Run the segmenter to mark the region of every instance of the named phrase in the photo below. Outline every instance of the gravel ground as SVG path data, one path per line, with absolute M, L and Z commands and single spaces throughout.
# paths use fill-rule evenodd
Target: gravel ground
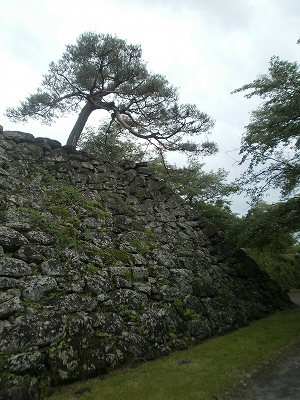
M 284 349 L 273 359 L 272 359 L 261 367 L 251 376 L 247 377 L 233 393 L 229 395 L 228 399 L 233 400 L 300 400 L 300 331 L 299 334 L 299 341 L 291 346 Z M 291 299 L 295 304 L 300 305 L 300 290 L 290 294 Z

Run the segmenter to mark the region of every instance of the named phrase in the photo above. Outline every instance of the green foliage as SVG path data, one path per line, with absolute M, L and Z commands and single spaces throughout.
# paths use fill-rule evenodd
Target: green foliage
M 129 204 L 127 204 L 127 206 L 126 204 L 123 212 L 126 214 L 131 215 L 132 215 L 133 211 L 133 205 Z
M 236 242 L 237 238 L 236 231 L 241 221 L 241 220 L 236 214 L 231 211 L 230 207 L 222 201 L 216 201 L 215 204 L 206 203 L 199 201 L 192 206 L 210 221 L 216 225 L 220 231 L 222 231 L 226 234 L 227 238 Z
M 263 250 L 268 250 L 275 253 L 283 253 L 296 243 L 295 239 L 293 235 L 295 231 L 295 226 L 299 224 L 298 217 L 294 214 L 293 209 L 290 215 L 283 210 L 287 209 L 280 203 L 269 205 L 263 202 L 260 202 L 251 208 L 248 212 L 246 216 L 241 218 L 234 226 L 231 233 L 234 238 L 236 243 L 241 247 Z M 291 220 L 295 218 L 294 222 Z
M 52 221 L 50 215 L 44 215 L 38 211 L 34 210 L 33 209 L 30 213 L 29 220 L 30 224 L 36 227 L 38 227 L 46 230 L 50 228 L 52 224 Z
M 51 387 L 50 386 L 50 380 L 48 379 L 41 379 L 39 382 L 39 386 L 38 384 L 40 394 L 40 398 L 43 399 L 50 397 L 54 392 L 53 388 Z
M 132 282 L 132 274 L 130 269 L 128 269 L 125 271 L 125 275 L 124 275 L 126 280 L 129 282 Z
M 44 307 L 40 304 L 33 301 L 25 300 L 24 299 L 23 303 L 26 308 L 41 309 Z
M 35 210 L 30 212 L 29 220 L 30 224 L 37 227 L 43 231 L 48 233 L 52 235 L 55 239 L 55 249 L 58 254 L 63 249 L 67 247 L 76 248 L 78 247 L 77 238 L 77 232 L 75 228 L 70 226 L 65 226 L 58 222 L 54 220 L 50 214 L 43 214 Z
M 80 222 L 79 218 L 75 217 L 71 217 L 69 218 L 65 218 L 64 221 L 64 225 L 68 226 L 69 225 L 74 226 L 72 227 L 76 227 L 76 228 L 81 226 L 81 220 Z
M 99 201 L 95 200 L 91 200 L 87 202 L 86 208 L 89 209 L 100 208 L 100 209 L 102 208 L 102 204 Z
M 102 209 L 103 208 L 102 204 L 98 201 L 94 200 L 89 200 L 84 206 L 84 208 L 93 212 L 95 216 L 100 216 L 106 218 L 111 218 L 111 214 L 108 212 Z
M 285 253 L 287 248 L 294 244 L 294 238 L 300 233 L 300 221 L 299 217 L 300 205 L 299 189 L 300 185 L 300 161 L 299 157 L 300 139 L 300 89 L 300 65 L 296 62 L 283 61 L 273 55 L 270 61 L 268 73 L 259 75 L 254 81 L 234 91 L 239 92 L 247 91 L 246 98 L 258 96 L 263 100 L 259 107 L 251 113 L 250 122 L 243 137 L 240 152 L 242 159 L 240 164 L 247 163 L 248 168 L 238 181 L 244 186 L 247 193 L 252 196 L 254 206 L 242 221 L 235 234 L 241 246 L 263 250 L 269 249 L 271 253 Z M 270 189 L 280 189 L 283 201 L 269 206 L 257 201 Z
M 32 378 L 29 374 L 21 375 L 11 372 L 7 370 L 3 370 L 2 372 L 1 370 L 1 376 L 0 387 L 4 388 L 7 387 L 14 385 L 12 386 L 16 386 L 29 385 L 30 383 Z
M 129 241 L 130 244 L 133 248 L 134 246 L 136 250 L 139 254 L 144 255 L 149 254 L 152 249 L 156 247 L 156 245 L 154 241 L 153 242 L 151 238 L 147 239 L 143 239 L 137 240 L 139 239 L 133 239 Z
M 103 346 L 108 343 L 111 337 L 112 336 L 107 333 L 102 332 L 98 330 L 97 330 L 95 334 L 99 341 L 100 346 Z
M 156 238 L 156 237 L 155 233 L 151 230 L 147 229 L 149 230 L 145 230 L 145 234 L 147 239 L 150 240 L 155 240 Z
M 280 222 L 280 226 L 281 230 L 295 234 L 299 236 L 300 226 L 300 196 L 296 196 L 285 201 L 276 203 L 274 206 L 275 210 L 275 216 Z
M 1 201 L 0 204 L 0 212 L 2 212 L 6 210 L 7 206 L 7 202 L 5 201 Z
M 143 139 L 160 153 L 167 151 L 180 151 L 185 153 L 204 154 L 211 154 L 216 152 L 216 145 L 206 141 L 202 144 L 191 143 L 185 139 L 210 132 L 214 124 L 213 120 L 206 114 L 202 112 L 193 104 L 179 104 L 178 88 L 172 87 L 164 76 L 157 74 L 150 73 L 142 56 L 141 46 L 129 44 L 125 41 L 111 35 L 98 34 L 91 32 L 86 32 L 79 36 L 75 45 L 67 45 L 66 49 L 58 63 L 51 62 L 48 71 L 36 93 L 31 95 L 16 108 L 8 108 L 6 112 L 7 117 L 13 121 L 27 122 L 28 118 L 38 119 L 47 124 L 60 116 L 81 110 L 68 140 L 68 144 L 76 147 L 84 127 L 91 113 L 98 109 L 106 111 L 110 114 L 111 119 L 106 131 L 109 132 L 114 125 L 139 139 Z
M 116 262 L 120 261 L 125 264 L 131 264 L 131 258 L 132 258 L 131 254 L 125 251 L 107 247 L 102 247 L 99 251 L 99 255 L 103 261 L 105 265 L 110 266 L 112 266 L 116 264 Z
M 246 249 L 247 253 L 256 261 L 261 268 L 268 272 L 271 278 L 277 281 L 283 290 L 289 291 L 292 288 L 300 288 L 300 259 L 299 255 L 291 253 L 284 254 L 272 253 L 269 251 L 262 251 L 250 249 Z
M 51 213 L 53 213 L 53 214 L 64 218 L 68 217 L 69 213 L 66 207 L 61 205 L 54 205 L 50 207 Z
M 116 125 L 108 130 L 110 122 L 105 120 L 98 128 L 97 131 L 93 127 L 87 126 L 84 132 L 83 132 L 79 141 L 79 147 L 89 153 L 94 154 L 101 159 L 106 160 L 113 164 L 115 164 L 123 160 L 127 159 L 131 161 L 138 162 L 143 161 L 146 157 L 146 143 L 137 140 L 135 141 L 130 140 L 126 134 L 121 128 L 120 126 Z
M 8 354 L 3 354 L 5 353 L 0 352 L 0 370 L 2 370 L 3 365 L 9 356 Z
M 99 269 L 95 266 L 93 264 L 89 263 L 88 265 L 87 272 L 94 274 L 95 274 L 99 272 Z
M 57 191 L 50 194 L 50 201 L 52 201 L 56 203 L 56 204 L 69 205 L 74 205 L 81 206 L 84 204 L 84 200 L 81 191 L 73 186 L 64 185 L 59 188 L 58 189 Z
M 190 309 L 186 307 L 182 301 L 182 300 L 176 298 L 175 300 L 174 298 L 174 305 L 182 319 L 186 321 L 197 319 L 199 318 L 199 316 L 191 311 Z
M 278 282 L 284 290 L 300 285 L 300 261 L 297 251 L 297 242 L 296 238 L 300 231 L 299 218 L 300 204 L 299 197 L 295 197 L 284 202 L 280 202 L 270 205 L 264 202 L 259 202 L 252 206 L 246 215 L 240 218 L 232 213 L 229 208 L 223 206 L 220 208 L 207 204 L 198 203 L 194 206 L 212 222 L 216 223 L 219 229 L 225 232 L 228 239 L 232 241 L 239 247 L 243 248 L 253 257 L 260 267 L 268 272 L 270 276 Z
M 143 255 L 149 254 L 153 249 L 157 248 L 157 240 L 156 236 L 154 232 L 150 230 L 145 230 L 145 232 L 139 232 L 137 236 L 135 233 L 132 237 L 128 239 L 128 244 L 129 242 L 130 246 L 134 248 L 136 253 Z
M 222 202 L 222 204 L 228 202 L 227 198 L 232 194 L 238 192 L 238 185 L 231 183 L 226 183 L 226 179 L 229 173 L 222 169 L 218 169 L 217 172 L 205 172 L 203 169 L 204 164 L 191 160 L 188 165 L 181 168 L 166 162 L 161 158 L 157 158 L 150 163 L 157 176 L 163 178 L 172 189 L 183 197 L 188 202 L 193 206 L 199 202 L 203 202 L 207 204 L 216 204 Z
M 249 166 L 239 181 L 246 186 L 248 193 L 252 196 L 260 196 L 270 188 L 279 188 L 284 197 L 299 189 L 300 179 L 300 161 L 299 157 L 300 139 L 300 107 L 300 65 L 296 62 L 281 61 L 278 57 L 273 56 L 270 61 L 268 73 L 260 75 L 253 82 L 235 90 L 233 93 L 251 90 L 244 97 L 259 96 L 263 101 L 259 107 L 251 113 L 251 119 L 243 138 L 240 153 L 242 157 L 241 164 L 247 162 Z
M 65 293 L 64 290 L 58 287 L 58 288 L 55 289 L 55 290 L 48 294 L 48 297 L 52 298 L 56 298 L 61 296 Z M 57 338 L 57 343 L 62 340 L 60 337 L 58 340 Z
M 40 165 L 36 163 L 35 159 L 34 162 L 29 163 L 27 170 L 28 172 L 29 177 L 34 178 L 38 177 L 40 178 L 42 183 L 49 184 L 53 184 L 55 181 L 55 179 L 47 169 Z

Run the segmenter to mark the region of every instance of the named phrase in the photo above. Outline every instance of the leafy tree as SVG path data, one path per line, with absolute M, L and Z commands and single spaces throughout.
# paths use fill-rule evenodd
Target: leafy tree
M 108 134 L 107 129 L 107 122 L 105 122 L 96 129 L 88 125 L 83 132 L 79 140 L 78 145 L 81 149 L 95 155 L 100 158 L 108 161 L 113 164 L 115 164 L 125 159 L 128 159 L 135 162 L 145 161 L 149 154 L 144 143 L 139 143 L 136 141 L 131 141 L 122 129 L 115 129 L 119 126 L 115 126 Z
M 295 204 L 295 199 L 291 199 L 285 202 L 281 202 L 270 205 L 264 202 L 260 202 L 253 206 L 245 216 L 237 220 L 230 228 L 231 237 L 238 246 L 244 248 L 248 255 L 255 259 L 262 269 L 266 270 L 272 278 L 276 280 L 284 290 L 288 290 L 293 287 L 299 287 L 300 283 L 300 258 L 298 253 L 299 243 L 297 242 L 295 232 L 299 231 L 299 204 Z
M 193 160 L 189 162 L 187 166 L 180 167 L 170 164 L 159 157 L 151 162 L 151 164 L 157 175 L 166 180 L 171 188 L 185 199 L 189 204 L 193 206 L 198 202 L 203 202 L 209 204 L 224 203 L 228 202 L 225 198 L 238 191 L 238 186 L 235 184 L 225 182 L 228 174 L 224 169 L 220 168 L 215 172 L 211 171 L 206 173 L 203 169 L 204 164 Z
M 272 205 L 274 218 L 276 218 L 279 222 L 281 231 L 284 231 L 290 233 L 299 238 L 300 228 L 300 196 L 295 196 L 285 201 L 279 202 L 274 205 Z
M 236 244 L 238 237 L 237 233 L 241 218 L 237 214 L 232 212 L 229 202 L 223 199 L 221 200 L 217 200 L 214 204 L 201 202 L 201 201 L 196 202 L 193 206 L 196 209 L 206 218 L 217 226 L 219 230 L 224 232 L 227 238 Z
M 103 110 L 109 113 L 111 118 L 107 133 L 113 124 L 118 124 L 126 131 L 138 138 L 144 139 L 156 147 L 159 152 L 170 151 L 177 151 L 209 154 L 216 152 L 216 144 L 206 141 L 197 145 L 186 138 L 205 133 L 209 133 L 214 123 L 208 115 L 202 112 L 193 104 L 179 104 L 178 97 L 178 90 L 167 82 L 164 76 L 147 71 L 146 63 L 141 58 L 142 53 L 140 45 L 134 45 L 110 35 L 98 34 L 91 32 L 87 32 L 78 37 L 76 45 L 68 45 L 60 60 L 56 63 L 51 62 L 49 69 L 36 93 L 31 95 L 17 108 L 8 108 L 6 114 L 11 120 L 26 122 L 28 118 L 38 119 L 47 124 L 60 116 L 79 111 L 79 115 L 66 143 L 76 147 L 83 129 L 91 113 L 96 110 Z
M 254 204 L 246 216 L 240 219 L 232 231 L 233 236 L 240 247 L 246 248 L 248 253 L 255 258 L 264 269 L 286 289 L 300 285 L 299 263 L 299 256 L 296 251 L 300 229 L 300 198 L 299 194 L 300 176 L 300 160 L 299 156 L 300 140 L 300 68 L 297 62 L 284 61 L 275 56 L 271 58 L 268 73 L 260 75 L 251 83 L 243 86 L 233 92 L 249 91 L 244 97 L 259 96 L 262 100 L 260 106 L 251 113 L 251 119 L 243 137 L 240 152 L 242 159 L 240 164 L 249 163 L 247 169 L 239 181 L 247 187 L 247 191 L 253 198 Z M 258 201 L 265 192 L 271 188 L 280 189 L 284 201 L 270 205 Z
M 295 215 L 295 208 L 291 205 L 290 213 L 286 212 L 287 208 L 287 203 L 277 203 L 270 205 L 264 202 L 259 202 L 250 209 L 245 217 L 241 218 L 239 223 L 235 226 L 235 230 L 234 234 L 236 243 L 241 247 L 249 248 L 264 251 L 269 251 L 275 253 L 283 253 L 296 244 L 296 240 L 294 235 L 295 231 L 299 229 L 299 218 L 296 216 L 297 222 L 292 223 Z
M 268 73 L 260 75 L 251 83 L 245 85 L 233 92 L 234 93 L 251 90 L 244 97 L 259 96 L 263 101 L 259 107 L 251 113 L 251 119 L 242 140 L 240 151 L 242 158 L 240 164 L 249 163 L 247 170 L 242 176 L 241 182 L 248 186 L 248 193 L 252 196 L 260 196 L 270 188 L 280 188 L 282 196 L 287 196 L 298 191 L 300 182 L 300 160 L 299 156 L 300 140 L 300 68 L 298 62 L 290 62 L 281 60 L 277 57 L 273 56 L 270 61 Z

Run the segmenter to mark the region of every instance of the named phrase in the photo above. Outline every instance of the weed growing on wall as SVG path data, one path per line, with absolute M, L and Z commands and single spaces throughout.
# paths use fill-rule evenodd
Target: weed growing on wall
M 32 179 L 37 179 L 41 181 L 43 183 L 47 185 L 54 184 L 56 180 L 46 168 L 40 165 L 33 161 L 29 164 L 27 169 L 28 173 L 28 177 Z
M 72 186 L 64 185 L 62 185 L 57 191 L 53 193 L 49 193 L 49 199 L 48 197 L 49 202 L 57 204 L 70 205 L 72 205 L 83 206 L 85 203 L 84 199 L 80 190 Z
M 116 249 L 114 248 L 102 247 L 104 248 L 99 249 L 98 253 L 104 263 L 104 265 L 110 266 L 114 265 L 119 261 L 125 264 L 131 264 L 132 262 L 132 258 L 131 254 L 125 251 Z
M 70 226 L 65 226 L 54 220 L 51 214 L 43 214 L 39 211 L 33 210 L 30 214 L 29 219 L 29 223 L 34 226 L 48 233 L 54 237 L 55 241 L 55 250 L 57 254 L 63 249 L 67 247 L 73 248 L 77 248 L 78 244 L 77 239 L 77 231 L 74 227 Z

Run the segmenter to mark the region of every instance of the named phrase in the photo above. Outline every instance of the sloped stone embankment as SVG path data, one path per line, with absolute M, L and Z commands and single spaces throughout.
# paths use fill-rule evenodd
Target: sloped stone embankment
M 117 166 L 113 166 L 88 154 L 62 145 L 57 141 L 44 138 L 34 138 L 31 134 L 3 131 L 0 135 L 0 358 L 1 377 L 0 399 L 39 399 L 42 388 L 103 374 L 124 364 L 134 361 L 151 359 L 202 341 L 216 334 L 220 334 L 247 324 L 252 320 L 292 305 L 287 295 L 243 251 L 236 251 L 217 228 L 191 208 L 148 168 L 147 164 L 124 161 Z

